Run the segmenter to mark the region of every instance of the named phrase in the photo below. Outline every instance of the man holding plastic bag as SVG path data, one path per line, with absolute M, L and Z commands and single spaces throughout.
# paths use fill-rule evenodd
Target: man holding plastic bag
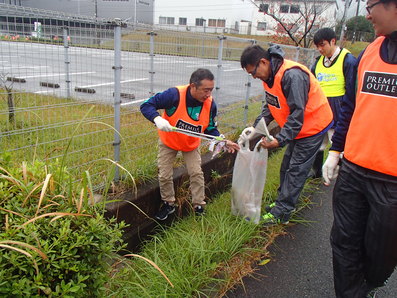
M 262 138 L 260 144 L 263 148 L 268 149 L 282 147 L 288 145 L 282 161 L 280 172 L 280 185 L 278 189 L 278 195 L 275 203 L 266 208 L 267 213 L 262 216 L 264 225 L 287 224 L 294 210 L 315 158 L 316 154 L 321 146 L 324 135 L 333 124 L 333 115 L 327 99 L 318 82 L 308 68 L 301 64 L 284 58 L 284 53 L 280 47 L 276 45 L 266 50 L 258 45 L 254 45 L 246 48 L 243 52 L 240 59 L 241 65 L 252 77 L 261 79 L 266 93 L 266 104 L 255 122 L 256 126 L 263 117 L 266 126 L 274 119 L 282 129 L 273 139 Z M 253 138 L 259 132 L 253 127 L 247 127 L 240 136 L 240 142 L 245 142 Z

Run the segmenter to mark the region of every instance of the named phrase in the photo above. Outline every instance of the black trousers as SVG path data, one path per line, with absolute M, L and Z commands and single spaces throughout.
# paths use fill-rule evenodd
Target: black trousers
M 336 297 L 365 297 L 369 290 L 383 285 L 393 272 L 397 264 L 397 178 L 391 177 L 390 181 L 383 179 L 375 179 L 370 170 L 351 168 L 347 161 L 343 161 L 335 186 L 333 194 L 333 208 L 334 220 L 331 232 L 331 242 L 333 257 L 334 283 Z
M 295 207 L 313 164 L 316 155 L 323 141 L 323 135 L 315 135 L 309 137 L 292 140 L 288 145 L 281 164 L 280 173 L 280 185 L 278 189 L 278 195 L 276 201 L 276 205 L 270 212 L 276 217 L 285 220 L 289 220 L 292 211 Z

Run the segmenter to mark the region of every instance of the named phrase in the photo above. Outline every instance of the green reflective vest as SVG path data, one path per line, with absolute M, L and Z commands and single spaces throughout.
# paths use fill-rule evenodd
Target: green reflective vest
M 341 51 L 332 65 L 328 67 L 324 67 L 324 56 L 321 56 L 318 61 L 315 68 L 315 74 L 324 92 L 327 97 L 332 97 L 343 96 L 345 93 L 345 79 L 343 71 L 344 57 L 345 59 L 346 54 L 351 53 L 346 49 L 341 49 Z

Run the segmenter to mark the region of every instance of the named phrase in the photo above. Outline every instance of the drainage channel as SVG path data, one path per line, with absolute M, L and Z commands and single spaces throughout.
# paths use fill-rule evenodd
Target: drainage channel
M 156 180 L 143 185 L 138 186 L 137 194 L 132 190 L 122 195 L 118 198 L 118 202 L 111 203 L 107 205 L 106 216 L 111 217 L 116 217 L 119 222 L 123 220 L 129 225 L 125 230 L 123 238 L 127 245 L 125 253 L 138 252 L 143 241 L 148 239 L 149 236 L 156 233 L 156 228 L 160 224 L 164 227 L 168 226 L 178 217 L 182 217 L 191 213 L 188 201 L 178 212 L 176 212 L 160 223 L 153 219 L 161 204 L 161 199 L 158 181 Z M 230 189 L 231 185 L 234 162 L 237 154 L 225 153 L 213 159 L 211 151 L 202 156 L 202 167 L 204 174 L 206 197 L 211 200 L 216 194 L 222 193 Z M 189 178 L 185 167 L 174 169 L 174 180 L 175 193 L 177 198 L 182 194 L 188 191 Z M 249 143 L 252 150 L 260 136 Z M 275 129 L 271 130 L 271 134 L 275 135 L 280 128 L 276 127 Z M 212 172 L 217 172 L 216 179 L 211 174 Z M 269 156 L 277 150 L 269 150 Z

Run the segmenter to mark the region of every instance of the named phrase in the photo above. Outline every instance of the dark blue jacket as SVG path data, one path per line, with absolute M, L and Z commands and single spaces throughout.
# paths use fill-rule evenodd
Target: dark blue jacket
M 178 106 L 179 102 L 179 92 L 177 88 L 173 87 L 166 90 L 160 93 L 156 94 L 141 104 L 140 108 L 141 112 L 149 121 L 153 122 L 154 118 L 160 115 L 157 110 L 161 109 L 165 109 L 168 115 L 172 115 L 175 111 Z M 217 114 L 217 105 L 213 99 L 210 112 L 210 121 L 208 126 L 204 133 L 215 136 L 221 135 L 217 128 L 216 118 Z M 202 103 L 193 98 L 190 93 L 190 88 L 188 88 L 186 98 L 186 106 L 187 106 L 189 115 L 194 119 L 193 115 L 201 111 Z

